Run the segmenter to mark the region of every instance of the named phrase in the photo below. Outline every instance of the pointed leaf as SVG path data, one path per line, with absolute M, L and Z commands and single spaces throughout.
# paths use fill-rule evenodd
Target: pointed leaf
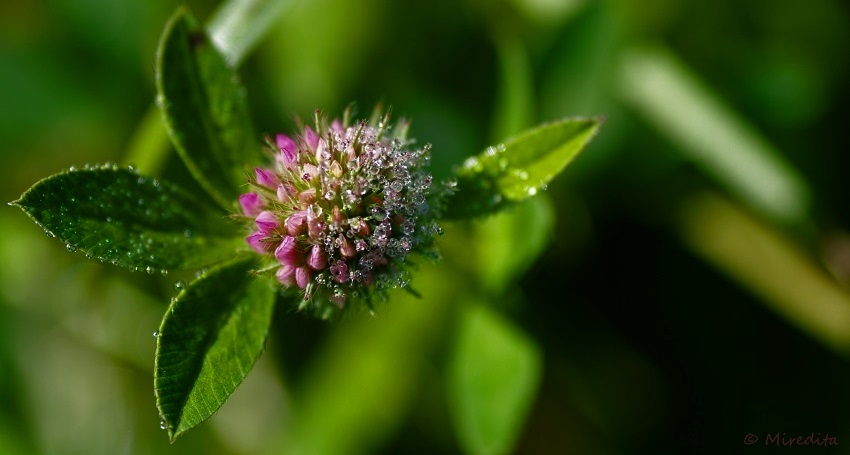
M 230 68 L 197 19 L 181 8 L 176 12 L 167 25 L 160 42 L 157 58 L 156 77 L 159 104 L 168 131 L 177 151 L 194 177 L 224 208 L 230 209 L 238 197 L 240 185 L 244 184 L 248 165 L 259 163 L 264 160 L 251 123 L 243 89 L 234 71 Z
M 461 445 L 467 454 L 502 454 L 511 453 L 536 393 L 540 381 L 542 360 L 537 346 L 518 329 L 499 317 L 485 306 L 481 305 L 466 310 L 461 319 L 450 367 L 448 390 L 450 408 Z
M 129 169 L 120 169 L 113 165 L 82 170 L 73 170 L 48 177 L 38 182 L 13 203 L 22 209 L 51 236 L 65 242 L 71 251 L 80 250 L 92 257 L 131 269 L 164 270 L 200 267 L 217 261 L 232 253 L 239 241 L 239 230 L 228 224 L 223 213 L 197 200 L 188 193 L 169 183 L 142 176 Z
M 271 322 L 275 298 L 274 289 L 269 282 L 254 277 L 249 273 L 256 264 L 253 258 L 238 260 L 211 270 L 192 283 L 176 297 L 164 317 L 158 333 L 155 371 L 155 388 L 158 408 L 171 440 L 209 418 L 226 400 L 246 376 L 262 352 Z
M 587 144 L 597 133 L 603 118 L 568 118 L 529 129 L 496 146 L 489 147 L 480 155 L 468 158 L 457 172 L 457 191 L 448 199 L 446 218 L 453 219 L 469 218 L 494 213 L 510 205 L 534 195 L 545 187 Z

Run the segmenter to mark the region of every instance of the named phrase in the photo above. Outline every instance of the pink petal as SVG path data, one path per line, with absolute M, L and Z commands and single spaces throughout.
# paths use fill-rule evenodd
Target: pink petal
M 253 217 L 257 216 L 262 210 L 262 201 L 257 193 L 247 193 L 239 196 L 239 202 L 242 208 L 243 212 L 246 216 Z
M 298 196 L 298 200 L 303 204 L 311 204 L 317 200 L 316 188 L 311 188 L 301 192 Z
M 264 240 L 269 237 L 265 234 L 260 232 L 256 232 L 246 237 L 246 241 L 254 250 L 260 254 L 267 254 L 270 250 L 270 244 Z
M 276 276 L 278 281 L 287 286 L 291 286 L 295 284 L 295 267 L 288 265 L 282 265 L 278 270 Z
M 301 289 L 306 288 L 311 278 L 311 272 L 305 267 L 298 267 L 295 272 L 295 276 L 296 282 Z
M 301 211 L 296 212 L 285 220 L 285 226 L 287 234 L 291 236 L 297 236 L 304 233 L 307 229 L 306 218 L 306 211 Z
M 279 183 L 277 178 L 274 173 L 270 170 L 261 168 L 257 167 L 259 168 L 255 168 L 255 174 L 258 185 L 259 184 L 272 189 L 275 189 Z
M 290 182 L 286 181 L 277 186 L 277 197 L 280 202 L 285 202 L 289 200 L 292 196 L 296 196 L 298 193 L 298 191 Z
M 342 125 L 339 119 L 334 119 L 331 124 L 331 129 L 336 132 L 342 134 L 344 130 L 343 129 Z
M 255 223 L 259 231 L 267 234 L 272 232 L 279 226 L 279 221 L 277 217 L 273 212 L 269 211 L 263 211 L 255 218 Z
M 312 269 L 316 270 L 320 270 L 324 269 L 327 265 L 327 261 L 325 253 L 323 249 L 318 245 L 313 245 L 310 251 L 310 253 L 307 259 L 307 263 Z
M 349 280 L 348 272 L 348 266 L 344 261 L 340 260 L 335 264 L 330 267 L 330 272 L 338 282 L 343 283 Z
M 300 261 L 301 257 L 297 247 L 295 238 L 291 236 L 286 236 L 275 250 L 275 257 L 282 265 L 296 266 Z
M 323 220 L 322 221 L 321 211 L 314 210 L 312 205 L 308 208 L 307 215 L 307 220 L 308 234 L 310 238 L 317 239 L 325 229 L 325 224 Z
M 295 141 L 286 135 L 278 134 L 276 137 L 276 143 L 280 151 L 279 158 L 288 169 L 297 162 L 297 147 Z
M 305 142 L 312 151 L 315 151 L 318 145 L 319 137 L 308 125 L 304 132 L 303 138 Z

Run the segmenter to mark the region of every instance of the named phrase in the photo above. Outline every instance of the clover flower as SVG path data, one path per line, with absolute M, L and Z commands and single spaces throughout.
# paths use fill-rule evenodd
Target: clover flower
M 251 223 L 251 232 L 246 238 L 246 243 L 258 253 L 269 258 L 267 270 L 273 270 L 277 279 L 285 288 L 299 290 L 303 296 L 299 309 L 311 306 L 324 317 L 347 307 L 352 300 L 361 300 L 371 308 L 374 298 L 384 299 L 389 288 L 409 289 L 409 255 L 414 252 L 434 257 L 433 238 L 443 232 L 438 224 L 439 200 L 432 188 L 432 177 L 427 171 L 430 158 L 430 143 L 415 149 L 415 141 L 406 138 L 408 124 L 403 121 L 389 128 L 387 115 L 380 121 L 350 123 L 346 120 L 333 119 L 330 123 L 316 115 L 315 129 L 301 126 L 301 133 L 295 138 L 282 134 L 267 142 L 274 158 L 270 167 L 257 167 L 249 180 L 251 191 L 241 195 L 239 201 L 243 214 Z

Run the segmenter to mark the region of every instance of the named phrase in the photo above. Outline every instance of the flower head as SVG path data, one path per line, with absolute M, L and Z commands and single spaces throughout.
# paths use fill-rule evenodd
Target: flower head
M 327 317 L 357 302 L 364 302 L 370 306 L 375 298 L 384 299 L 388 289 L 409 287 L 409 255 L 413 253 L 434 255 L 433 238 L 442 232 L 436 221 L 439 196 L 432 188 L 432 178 L 428 171 L 430 145 L 416 148 L 413 141 L 406 138 L 407 123 L 401 122 L 389 128 L 386 116 L 380 121 L 350 123 L 336 119 L 329 123 L 317 115 L 315 129 L 305 126 L 294 138 L 280 133 L 268 144 L 274 155 L 271 166 L 257 169 L 248 181 L 252 188 L 238 199 L 244 216 L 251 221 L 251 232 L 245 240 L 253 250 L 269 259 L 270 269 L 284 288 L 299 290 L 303 298 L 300 308 L 313 307 L 320 315 Z

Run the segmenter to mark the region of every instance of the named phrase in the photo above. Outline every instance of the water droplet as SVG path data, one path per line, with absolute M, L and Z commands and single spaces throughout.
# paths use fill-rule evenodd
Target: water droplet
M 186 289 L 186 282 L 181 280 L 179 280 L 175 282 L 173 286 L 176 291 L 179 291 L 184 289 L 185 287 Z
M 327 200 L 331 200 L 335 198 L 336 194 L 333 190 L 329 190 L 324 194 L 324 198 Z
M 383 208 L 379 206 L 374 206 L 371 210 L 372 215 L 375 220 L 380 222 L 385 220 L 389 217 L 389 213 Z
M 356 204 L 358 200 L 358 196 L 354 194 L 354 192 L 350 190 L 346 190 L 343 195 L 344 200 L 347 204 L 352 205 Z
M 155 273 L 154 272 L 154 268 L 150 266 L 147 266 L 145 269 L 146 273 L 151 274 Z
M 177 302 L 177 297 L 175 296 L 170 298 L 170 303 L 173 304 Z M 173 307 L 172 309 L 172 314 L 173 312 Z
M 191 238 L 192 234 L 192 232 L 189 228 L 185 229 L 183 233 L 184 237 L 189 238 Z
M 160 422 L 160 428 L 163 430 L 167 429 L 167 425 L 164 419 L 163 418 Z
M 69 172 L 73 172 L 77 171 L 77 168 L 74 166 L 70 166 L 68 170 Z
M 397 192 L 401 192 L 402 191 L 404 187 L 404 183 L 399 180 L 395 180 L 390 183 L 390 187 L 393 191 Z
M 158 331 L 154 331 L 153 334 L 152 334 L 154 338 L 158 338 L 160 334 Z
M 537 194 L 537 188 L 535 187 L 528 187 L 527 189 L 527 193 L 529 196 L 533 196 Z
M 406 235 L 412 235 L 415 229 L 415 224 L 413 220 L 408 220 L 401 224 L 401 226 L 402 232 Z
M 71 252 L 75 252 L 77 250 L 76 246 L 73 245 L 69 243 L 70 244 L 66 244 L 66 247 L 67 251 Z

